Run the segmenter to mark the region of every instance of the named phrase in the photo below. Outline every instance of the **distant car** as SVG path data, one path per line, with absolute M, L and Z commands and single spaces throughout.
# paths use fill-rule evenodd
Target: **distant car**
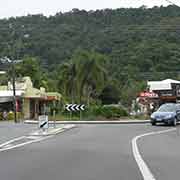
M 156 123 L 162 123 L 170 125 L 176 126 L 178 121 L 180 121 L 180 104 L 172 103 L 167 103 L 162 105 L 161 105 L 157 111 L 151 114 L 151 123 L 152 125 L 156 125 Z

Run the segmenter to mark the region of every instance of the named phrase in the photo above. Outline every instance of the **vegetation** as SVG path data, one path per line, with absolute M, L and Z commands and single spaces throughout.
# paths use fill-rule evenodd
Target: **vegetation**
M 71 113 L 65 110 L 63 112 L 59 113 L 57 113 L 55 117 L 51 116 L 49 116 L 49 119 L 52 120 L 61 120 L 59 121 L 66 120 L 80 120 L 80 116 L 85 120 L 89 120 L 90 121 L 95 120 L 99 119 L 98 120 L 102 119 L 103 120 L 109 119 L 116 120 L 114 119 L 124 118 L 128 116 L 128 114 L 127 110 L 122 107 L 117 105 L 115 106 L 111 105 L 105 106 L 100 106 L 95 105 L 97 106 L 91 106 L 90 108 L 86 108 L 86 110 L 82 112 L 81 112 L 81 116 L 80 113 L 80 112 L 73 112 Z
M 124 105 L 129 106 L 132 100 L 138 92 L 145 88 L 145 84 L 146 80 L 159 80 L 165 78 L 171 78 L 180 79 L 180 74 L 179 70 L 180 62 L 180 35 L 179 31 L 180 19 L 180 8 L 172 5 L 167 7 L 155 7 L 147 10 L 144 6 L 140 8 L 118 9 L 114 10 L 108 9 L 93 11 L 89 11 L 74 9 L 72 11 L 64 13 L 59 12 L 54 16 L 46 17 L 40 14 L 0 20 L 0 57 L 7 56 L 19 59 L 24 59 L 24 63 L 17 65 L 17 75 L 30 75 L 37 87 L 44 86 L 49 90 L 54 90 L 58 91 L 65 97 L 65 101 L 90 104 L 109 104 L 121 101 Z

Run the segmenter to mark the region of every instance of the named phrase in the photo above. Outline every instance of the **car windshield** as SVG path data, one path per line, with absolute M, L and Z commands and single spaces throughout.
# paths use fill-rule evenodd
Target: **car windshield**
M 161 106 L 158 110 L 160 112 L 172 112 L 176 111 L 176 105 L 174 104 L 165 104 Z

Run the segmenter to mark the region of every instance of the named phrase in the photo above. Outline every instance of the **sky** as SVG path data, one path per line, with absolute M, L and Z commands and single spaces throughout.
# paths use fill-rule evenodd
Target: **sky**
M 42 14 L 47 16 L 56 14 L 58 12 L 66 12 L 71 10 L 74 8 L 89 10 L 103 9 L 106 8 L 114 9 L 124 7 L 139 7 L 143 5 L 145 5 L 148 7 L 159 6 L 164 5 L 162 6 L 166 6 L 170 4 L 165 0 L 0 0 L 1 1 L 2 1 L 0 5 L 0 18 L 4 18 L 28 15 L 29 14 Z M 178 5 L 180 5 L 180 0 L 171 0 Z

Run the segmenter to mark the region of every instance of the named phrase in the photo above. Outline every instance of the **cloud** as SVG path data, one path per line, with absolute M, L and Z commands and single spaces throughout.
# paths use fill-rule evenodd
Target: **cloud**
M 89 10 L 101 9 L 108 8 L 112 8 L 112 9 L 124 7 L 139 7 L 143 5 L 143 4 L 149 7 L 164 5 L 165 6 L 169 4 L 164 0 L 90 0 L 92 1 L 84 0 L 28 0 L 30 1 L 22 0 L 6 0 L 1 2 L 0 11 L 0 16 L 1 18 L 13 16 L 20 16 L 30 14 L 37 14 L 52 15 L 56 13 L 61 11 L 62 12 L 69 11 L 74 8 L 84 9 Z M 175 0 L 173 1 L 176 2 Z

